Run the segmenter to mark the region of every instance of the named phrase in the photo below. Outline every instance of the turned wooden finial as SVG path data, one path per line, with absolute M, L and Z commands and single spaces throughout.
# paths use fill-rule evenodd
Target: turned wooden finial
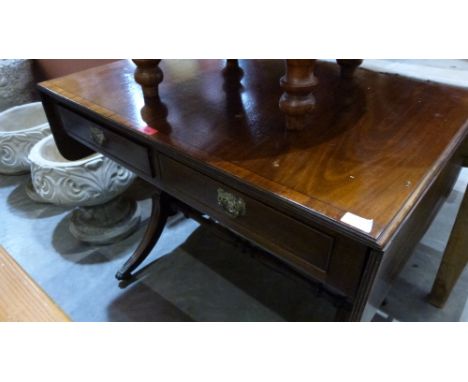
M 313 73 L 316 59 L 290 59 L 286 61 L 286 74 L 280 79 L 280 84 L 284 92 L 280 99 L 279 104 L 280 109 L 286 114 L 286 126 L 288 130 L 302 130 L 306 123 L 307 116 L 311 113 L 315 106 L 315 99 L 312 93 L 313 88 L 318 82 Z
M 170 133 L 172 129 L 171 126 L 167 120 L 168 114 L 168 109 L 166 105 L 158 98 L 145 98 L 145 103 L 140 112 L 142 118 L 147 124 L 147 126 L 157 130 L 166 134 Z
M 238 60 L 234 59 L 228 59 L 224 68 L 222 74 L 224 78 L 223 87 L 226 97 L 226 108 L 229 114 L 230 115 L 239 118 L 244 114 L 244 108 L 242 99 L 241 94 L 243 90 L 243 86 L 241 82 L 243 77 L 244 73 L 242 69 L 238 64 Z
M 338 59 L 336 60 L 341 69 L 341 76 L 344 78 L 352 78 L 354 73 L 357 68 L 364 61 L 361 59 Z
M 222 70 L 224 71 L 229 70 L 227 71 L 237 70 L 241 70 L 238 61 L 238 59 L 227 59 L 226 61 L 226 65 L 224 69 Z
M 224 90 L 230 89 L 241 89 L 242 87 L 241 80 L 244 74 L 243 70 L 239 65 L 237 59 L 227 59 L 226 62 L 226 66 L 222 69 L 222 74 L 224 78 L 224 84 L 223 86 Z
M 159 98 L 158 86 L 162 82 L 163 78 L 163 72 L 159 67 L 160 59 L 134 59 L 132 60 L 136 65 L 135 74 L 134 72 L 135 81 L 142 86 L 143 93 L 145 98 Z

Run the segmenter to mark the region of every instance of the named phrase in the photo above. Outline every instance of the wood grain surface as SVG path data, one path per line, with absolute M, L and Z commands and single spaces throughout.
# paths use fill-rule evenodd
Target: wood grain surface
M 61 322 L 70 321 L 66 314 L 61 310 L 12 258 L 1 245 L 0 248 L 0 321 L 19 322 Z
M 159 97 L 146 97 L 134 77 L 135 65 L 129 61 L 122 61 L 40 84 L 39 88 L 57 144 L 65 157 L 75 159 L 88 154 L 90 149 L 98 151 L 120 162 L 164 192 L 270 252 L 299 272 L 344 300 L 337 318 L 349 320 L 367 319 L 374 308 L 379 306 L 396 275 L 406 261 L 450 189 L 460 168 L 462 147 L 468 132 L 468 92 L 463 89 L 358 69 L 353 65 L 343 68 L 354 72 L 353 76 L 347 75 L 340 66 L 321 62 L 316 63 L 315 107 L 301 131 L 288 130 L 278 103 L 283 91 L 279 80 L 283 74 L 283 60 L 243 60 L 226 65 L 225 60 L 163 60 L 161 66 L 165 78 L 158 86 Z M 219 190 L 244 203 L 243 213 L 234 218 L 225 214 L 225 207 L 216 197 Z M 105 139 L 97 142 L 92 133 L 95 128 Z
M 314 89 L 316 105 L 307 127 L 300 131 L 288 131 L 278 104 L 282 91 L 279 82 L 284 70 L 283 60 L 240 60 L 239 64 L 243 71 L 242 86 L 224 86 L 227 77 L 221 74 L 225 60 L 163 60 L 160 65 L 165 78 L 158 88 L 166 113 L 141 113 L 145 106 L 141 88 L 134 80 L 135 65 L 129 61 L 122 61 L 43 83 L 41 89 L 78 109 L 82 108 L 104 119 L 119 131 L 133 135 L 135 140 L 152 144 L 164 153 L 181 153 L 208 166 L 237 179 L 276 200 L 278 208 L 288 208 L 318 220 L 324 225 L 358 238 L 364 243 L 378 249 L 385 248 L 414 207 L 423 196 L 466 136 L 468 129 L 468 92 L 463 89 L 358 69 L 351 79 L 343 78 L 338 65 L 317 62 L 315 72 L 319 84 Z M 348 212 L 371 221 L 371 231 L 367 232 L 340 220 Z

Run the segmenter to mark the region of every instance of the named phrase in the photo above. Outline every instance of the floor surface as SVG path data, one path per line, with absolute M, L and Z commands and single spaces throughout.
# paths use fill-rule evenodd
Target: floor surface
M 31 201 L 23 190 L 29 176 L 0 176 L 0 243 L 67 313 L 74 321 L 303 321 L 332 320 L 334 308 L 306 284 L 273 269 L 230 239 L 179 215 L 172 218 L 157 245 L 138 273 L 136 281 L 129 285 L 120 285 L 114 277 L 115 272 L 136 247 L 144 231 L 145 222 L 137 232 L 121 242 L 106 246 L 93 246 L 78 242 L 70 234 L 68 228 L 69 210 Z M 454 189 L 393 288 L 382 311 L 382 317 L 402 321 L 458 321 L 467 319 L 465 306 L 468 294 L 468 268 L 464 273 L 445 309 L 434 308 L 424 300 L 429 291 L 468 179 L 468 168 L 462 172 Z M 149 216 L 150 202 L 142 192 L 140 204 L 145 218 Z

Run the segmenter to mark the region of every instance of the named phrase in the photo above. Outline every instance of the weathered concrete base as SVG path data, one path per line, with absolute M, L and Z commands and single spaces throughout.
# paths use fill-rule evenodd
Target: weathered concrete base
M 71 233 L 78 240 L 89 243 L 98 245 L 114 243 L 130 235 L 138 228 L 141 212 L 136 202 L 126 198 L 118 197 L 102 205 L 87 207 L 78 207 L 72 211 L 69 228 Z

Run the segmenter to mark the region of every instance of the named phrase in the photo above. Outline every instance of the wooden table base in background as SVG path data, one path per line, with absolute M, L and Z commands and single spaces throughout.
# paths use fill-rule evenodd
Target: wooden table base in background
M 468 261 L 468 187 L 467 187 L 453 227 L 435 280 L 429 298 L 429 302 L 436 307 L 443 308 Z

